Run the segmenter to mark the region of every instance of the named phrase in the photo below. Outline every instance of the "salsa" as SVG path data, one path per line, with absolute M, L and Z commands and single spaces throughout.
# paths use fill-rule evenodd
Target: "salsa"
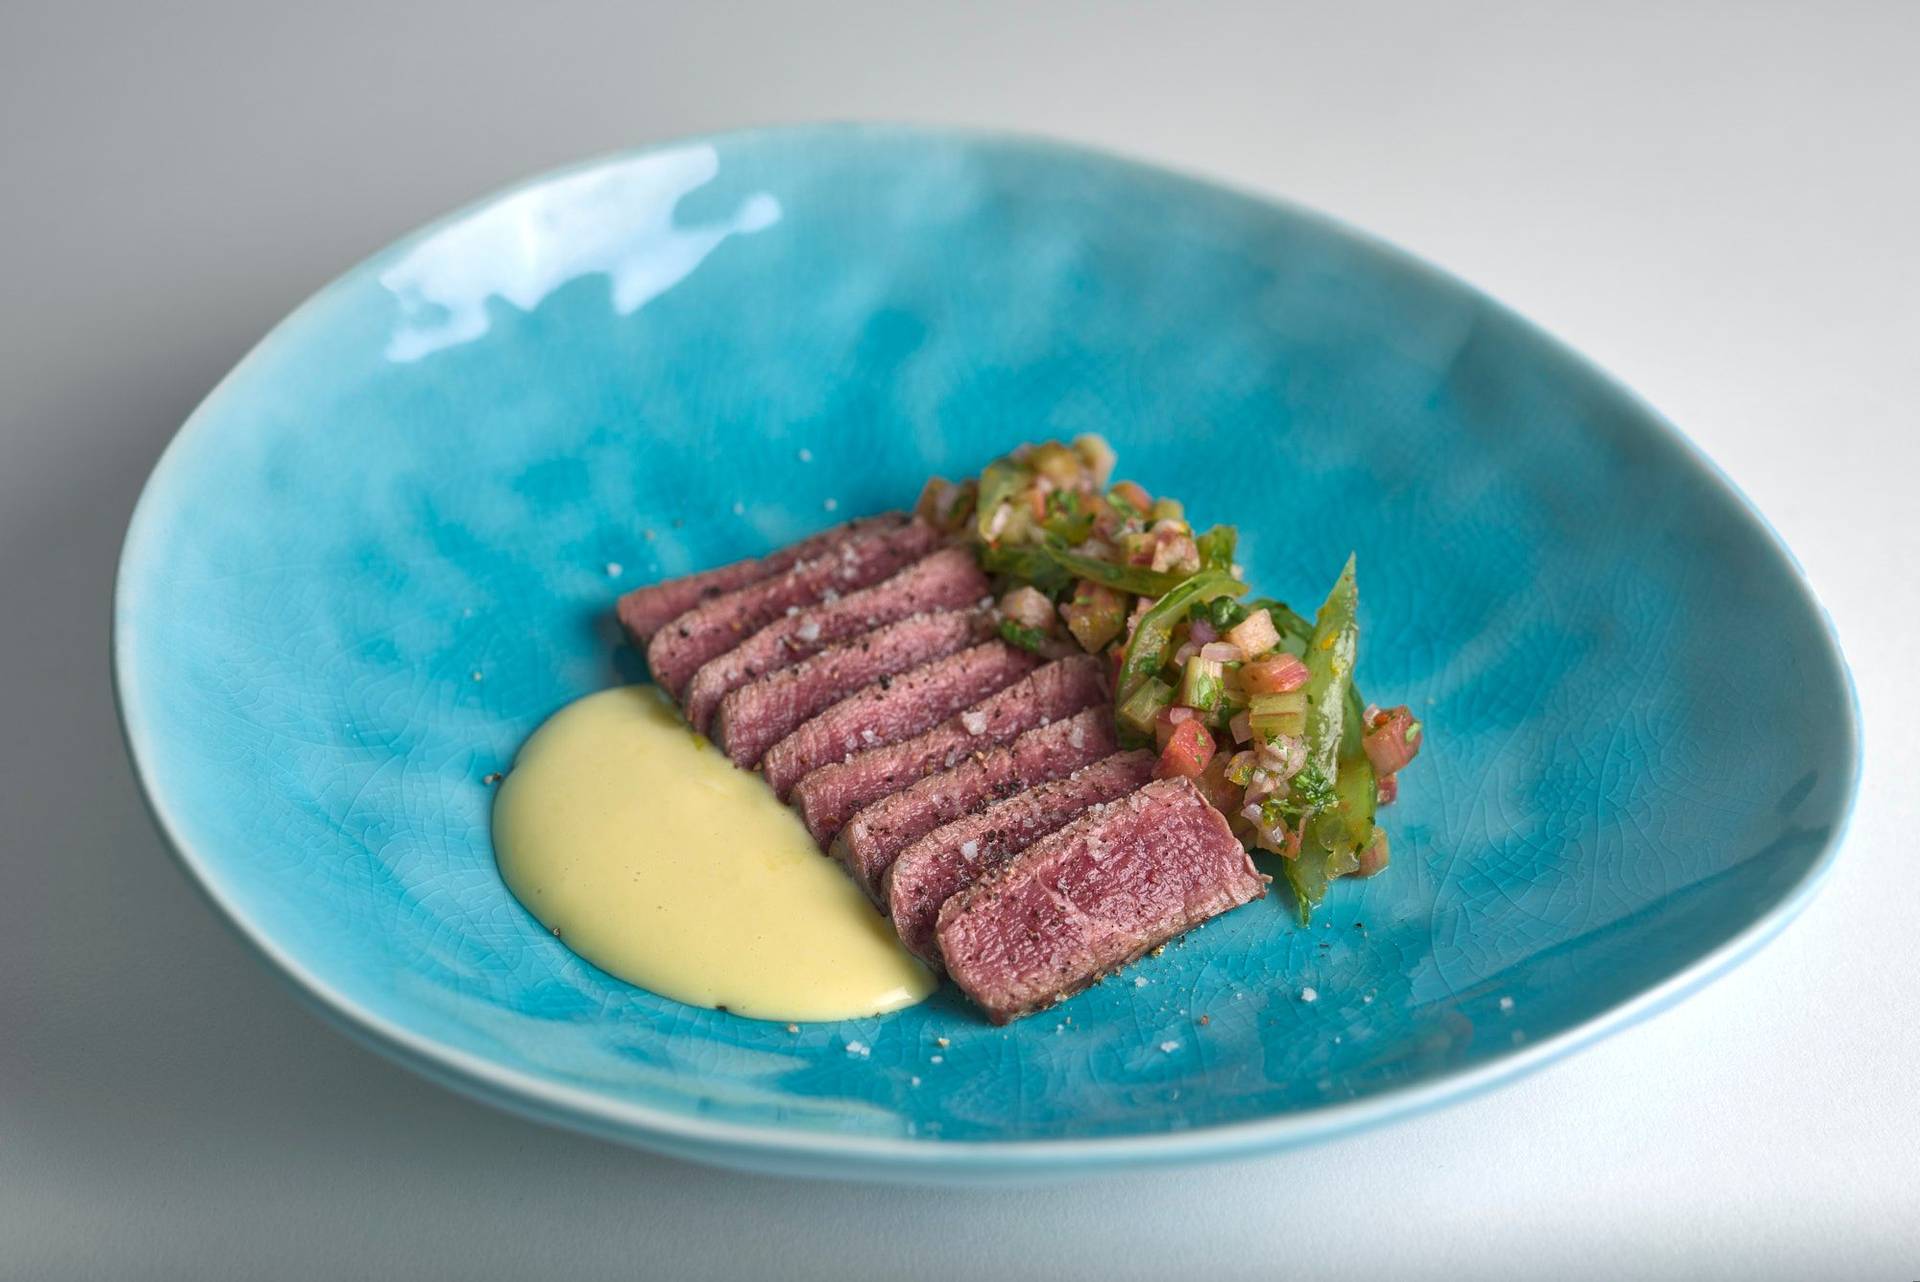
M 1398 795 L 1398 774 L 1420 750 L 1423 727 L 1406 706 L 1382 709 L 1364 702 L 1353 680 L 1359 641 L 1355 563 L 1351 555 L 1311 620 L 1272 598 L 1254 597 L 1235 558 L 1238 531 L 1226 524 L 1196 532 L 1181 502 L 1111 476 L 1116 456 L 1104 439 L 1086 436 L 1022 446 L 966 481 L 929 480 L 916 507 L 920 517 L 971 545 L 996 585 L 996 627 L 1007 642 L 1051 658 L 1082 652 L 1106 656 L 1112 665 L 1115 725 L 1123 745 L 1156 747 L 1158 775 L 1189 777 L 1247 847 L 1278 856 L 1305 924 L 1335 878 L 1375 876 L 1389 864 L 1389 841 L 1375 816 Z

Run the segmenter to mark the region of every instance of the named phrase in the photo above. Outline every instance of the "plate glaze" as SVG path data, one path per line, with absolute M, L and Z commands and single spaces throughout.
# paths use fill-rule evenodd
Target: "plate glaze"
M 1784 549 L 1731 485 L 1648 408 L 1524 321 L 1427 265 L 1312 214 L 1101 154 L 1005 137 L 895 128 L 821 127 L 721 136 L 598 161 L 481 201 L 359 265 L 280 324 L 198 408 L 154 471 L 131 525 L 116 592 L 115 669 L 126 733 L 155 814 L 189 871 L 246 938 L 338 1024 L 446 1084 L 537 1117 L 692 1158 L 779 1172 L 936 1180 L 1048 1174 L 1267 1149 L 1378 1121 L 1499 1081 L 1666 1004 L 1752 951 L 1804 902 L 1835 851 L 1855 784 L 1859 748 L 1850 685 L 1829 625 Z M 1424 716 L 1429 740 L 1388 817 L 1395 863 L 1382 878 L 1334 888 L 1311 930 L 1294 927 L 1280 894 L 1236 912 L 1055 1011 L 995 1030 L 950 993 L 886 1018 L 787 1028 L 679 1005 L 614 981 L 564 950 L 504 890 L 488 847 L 489 784 L 528 733 L 568 699 L 641 673 L 609 622 L 622 589 L 766 549 L 833 521 L 910 502 L 927 473 L 966 474 L 1021 439 L 1107 433 L 1127 475 L 1185 499 L 1198 521 L 1236 520 L 1256 587 L 1311 605 L 1351 548 L 1361 564 L 1364 690 Z

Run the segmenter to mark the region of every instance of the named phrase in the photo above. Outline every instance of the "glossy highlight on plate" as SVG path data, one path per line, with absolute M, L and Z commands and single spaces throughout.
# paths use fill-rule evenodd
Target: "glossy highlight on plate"
M 1732 486 L 1654 412 L 1553 340 L 1457 280 L 1315 214 L 1125 160 L 1039 141 L 912 128 L 812 127 L 700 139 L 588 164 L 476 203 L 353 268 L 278 326 L 200 406 L 158 464 L 132 521 L 116 587 L 114 670 L 130 748 L 157 818 L 193 877 L 253 945 L 340 1026 L 437 1079 L 527 1114 L 684 1156 L 769 1171 L 894 1179 L 989 1179 L 1213 1157 L 1309 1141 L 1451 1099 L 1535 1066 L 1673 1001 L 1746 955 L 1790 919 L 1831 864 L 1854 790 L 1860 752 L 1850 686 L 1829 625 L 1788 554 Z M 885 510 L 929 474 L 968 475 L 1021 440 L 1107 433 L 1132 471 L 1243 519 L 1239 555 L 1256 582 L 1313 583 L 1357 550 L 1368 683 L 1408 703 L 1432 735 L 1394 815 L 1393 874 L 1356 886 L 1305 932 L 1252 904 L 1078 999 L 1074 1018 L 987 1028 L 945 994 L 886 1016 L 785 1029 L 632 990 L 572 955 L 512 898 L 487 836 L 496 775 L 536 726 L 572 700 L 638 674 L 608 615 L 625 588 L 774 549 L 838 519 Z M 538 270 L 505 276 L 486 251 L 506 207 Z

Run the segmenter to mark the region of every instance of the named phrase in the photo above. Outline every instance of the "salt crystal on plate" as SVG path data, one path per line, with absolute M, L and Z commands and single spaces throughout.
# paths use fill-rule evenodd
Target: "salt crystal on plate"
M 1299 994 L 1300 1000 L 1307 1003 L 1311 1003 L 1316 1001 L 1318 997 L 1317 990 L 1309 985 L 1301 988 Z

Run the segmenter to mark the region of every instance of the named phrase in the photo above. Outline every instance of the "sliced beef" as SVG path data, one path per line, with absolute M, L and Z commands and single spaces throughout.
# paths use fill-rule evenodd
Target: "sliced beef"
M 937 945 L 950 975 L 995 1023 L 1003 1023 L 1072 993 L 1204 920 L 1264 894 L 1266 878 L 1259 874 L 1226 823 L 1184 776 L 1152 782 L 1121 800 L 1093 808 L 1066 827 L 1036 843 L 947 901 L 937 917 Z
M 1007 742 L 1024 732 L 1107 701 L 1106 664 L 1093 656 L 1077 656 L 1054 661 L 920 736 L 895 744 L 863 751 L 842 762 L 817 768 L 793 786 L 790 796 L 817 842 L 827 845 L 858 810 L 934 772 L 951 768 L 971 753 Z
M 880 902 L 881 880 L 896 855 L 919 837 L 975 809 L 1067 774 L 1116 751 L 1112 711 L 1101 705 L 1022 734 L 1009 743 L 980 752 L 950 769 L 928 776 L 858 812 L 839 833 L 830 849 L 871 897 Z
M 903 944 L 919 957 L 938 963 L 934 929 L 941 906 L 950 898 L 1039 839 L 1067 825 L 1089 808 L 1127 796 L 1152 780 L 1156 759 L 1150 751 L 1118 752 L 1067 776 L 1041 785 L 936 828 L 906 847 L 889 867 L 882 882 L 883 903 Z
M 713 719 L 713 739 L 738 766 L 754 767 L 767 749 L 824 709 L 877 682 L 885 682 L 933 657 L 946 656 L 980 641 L 990 631 L 991 622 L 982 611 L 968 610 L 919 615 L 891 623 L 734 690 L 723 699 Z
M 913 614 L 971 606 L 988 594 L 991 586 L 969 549 L 954 546 L 932 553 L 879 583 L 847 595 L 830 604 L 820 604 L 774 620 L 736 647 L 701 665 L 686 688 L 683 704 L 689 722 L 704 733 L 709 729 L 712 717 L 723 696 L 757 678 L 791 665 L 834 644 Z
M 909 518 L 903 513 L 890 513 L 841 524 L 787 546 L 761 558 L 752 558 L 636 589 L 621 596 L 616 610 L 620 621 L 635 646 L 643 649 L 656 633 L 674 619 L 710 599 L 784 572 L 800 561 L 822 554 L 855 534 L 872 529 L 904 525 Z
M 775 792 L 785 799 L 798 781 L 817 767 L 841 761 L 862 750 L 895 743 L 916 736 L 1031 672 L 1041 661 L 1031 653 L 995 639 L 881 680 L 823 710 L 768 749 L 759 765 Z
M 779 574 L 711 599 L 682 615 L 654 635 L 646 654 L 654 680 L 678 701 L 698 667 L 735 646 L 791 608 L 803 608 L 876 583 L 930 552 L 939 540 L 937 532 L 920 521 L 864 529 Z

